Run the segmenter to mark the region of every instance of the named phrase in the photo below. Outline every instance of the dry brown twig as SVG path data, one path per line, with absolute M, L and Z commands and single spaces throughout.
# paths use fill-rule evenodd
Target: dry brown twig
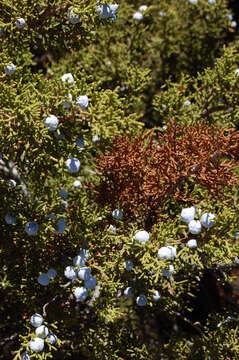
M 186 191 L 185 184 L 198 184 L 207 189 L 210 195 L 221 196 L 225 188 L 238 183 L 238 178 L 233 170 L 238 166 L 239 154 L 239 133 L 234 129 L 218 129 L 214 126 L 208 126 L 205 121 L 193 126 L 180 125 L 171 121 L 164 134 L 159 134 L 156 142 L 152 134 L 148 136 L 144 134 L 134 139 L 126 137 L 116 137 L 109 154 L 101 156 L 98 160 L 98 168 L 102 176 L 101 183 L 96 189 L 100 203 L 109 203 L 112 209 L 120 205 L 126 215 L 134 216 L 144 211 L 144 214 L 154 213 L 171 197 L 177 200 L 191 201 L 191 192 Z

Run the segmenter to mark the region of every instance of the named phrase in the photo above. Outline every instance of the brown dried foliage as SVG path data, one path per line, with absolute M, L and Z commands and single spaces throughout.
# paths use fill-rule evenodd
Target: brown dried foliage
M 108 204 L 113 208 L 120 206 L 128 216 L 139 214 L 142 210 L 146 214 L 156 212 L 158 208 L 163 206 L 168 199 L 173 197 L 177 200 L 191 201 L 191 192 L 196 182 L 208 190 L 209 194 L 219 196 L 223 193 L 224 188 L 238 183 L 238 178 L 234 172 L 235 167 L 239 166 L 239 133 L 234 129 L 218 129 L 213 126 L 208 126 L 205 122 L 192 126 L 180 125 L 171 121 L 166 132 L 158 135 L 156 141 L 152 134 L 148 137 L 146 133 L 135 139 L 124 137 L 116 137 L 109 154 L 98 157 L 98 167 L 102 175 L 100 185 L 96 188 L 100 201 Z M 185 183 L 189 184 L 190 191 L 186 190 Z

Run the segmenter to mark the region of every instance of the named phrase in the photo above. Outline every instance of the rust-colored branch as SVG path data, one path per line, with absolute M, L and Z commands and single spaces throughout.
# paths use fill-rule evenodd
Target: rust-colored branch
M 180 125 L 171 121 L 165 133 L 158 135 L 157 142 L 151 135 L 148 139 L 144 134 L 135 139 L 124 137 L 115 138 L 112 148 L 109 154 L 101 156 L 98 160 L 98 165 L 102 178 L 100 185 L 96 189 L 100 202 L 111 204 L 112 208 L 120 206 L 128 216 L 141 214 L 153 216 L 157 211 L 171 196 L 177 200 L 192 201 L 190 192 L 186 190 L 185 184 L 196 183 L 207 189 L 209 193 L 219 197 L 226 188 L 238 183 L 238 178 L 233 171 L 239 164 L 239 133 L 234 129 L 218 129 L 213 126 L 208 126 L 205 121 L 193 126 Z

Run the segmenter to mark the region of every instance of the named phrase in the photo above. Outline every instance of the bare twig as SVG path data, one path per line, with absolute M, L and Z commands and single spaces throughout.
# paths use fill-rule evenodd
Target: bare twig
M 217 327 L 219 328 L 224 324 L 231 322 L 235 322 L 239 323 L 239 319 L 237 319 L 234 317 L 228 316 L 225 320 L 219 323 L 218 323 Z
M 50 300 L 50 301 L 45 304 L 44 305 L 42 311 L 43 309 L 43 316 L 45 317 L 47 315 L 46 310 L 47 306 L 52 303 L 59 298 L 60 295 L 59 294 L 57 295 Z
M 191 326 L 192 326 L 201 336 L 203 332 L 202 329 L 203 329 L 202 325 L 198 322 L 193 323 L 187 318 L 180 313 L 175 311 L 173 311 L 173 314 L 180 318 L 182 320 L 186 323 Z
M 21 186 L 23 194 L 27 197 L 31 196 L 30 195 L 27 189 L 26 185 L 20 176 L 16 168 L 16 167 L 12 161 L 5 161 L 2 159 L 0 159 L 0 172 L 2 172 L 5 178 L 10 179 L 14 179 Z
M 0 346 L 2 346 L 7 342 L 15 340 L 18 336 L 18 334 L 16 333 L 10 336 L 6 337 L 0 341 Z

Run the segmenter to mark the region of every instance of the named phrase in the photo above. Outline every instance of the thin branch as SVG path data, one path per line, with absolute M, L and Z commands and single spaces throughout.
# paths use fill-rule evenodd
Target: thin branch
M 21 184 L 22 192 L 25 195 L 23 196 L 29 197 L 30 195 L 28 191 L 27 187 L 25 183 L 20 176 L 18 172 L 16 167 L 12 161 L 4 161 L 2 158 L 0 161 L 0 172 L 2 172 L 4 177 L 8 179 L 14 179 L 20 186 Z
M 52 303 L 60 297 L 59 293 L 58 295 L 57 295 L 50 300 L 50 301 L 45 304 L 44 305 L 42 309 L 43 314 L 44 318 L 47 314 L 46 311 L 47 306 Z
M 176 311 L 173 311 L 173 314 L 180 318 L 182 320 L 186 323 L 192 327 L 201 335 L 203 334 L 203 329 L 204 329 L 202 325 L 198 322 L 193 323 L 187 318 L 180 313 Z
M 7 342 L 12 341 L 16 339 L 17 339 L 18 335 L 17 333 L 16 333 L 12 335 L 4 338 L 4 339 L 1 340 L 0 345 L 1 346 L 2 346 Z
M 225 320 L 217 324 L 218 329 L 219 328 L 224 324 L 231 322 L 235 322 L 239 323 L 239 319 L 237 319 L 234 317 L 228 316 Z

